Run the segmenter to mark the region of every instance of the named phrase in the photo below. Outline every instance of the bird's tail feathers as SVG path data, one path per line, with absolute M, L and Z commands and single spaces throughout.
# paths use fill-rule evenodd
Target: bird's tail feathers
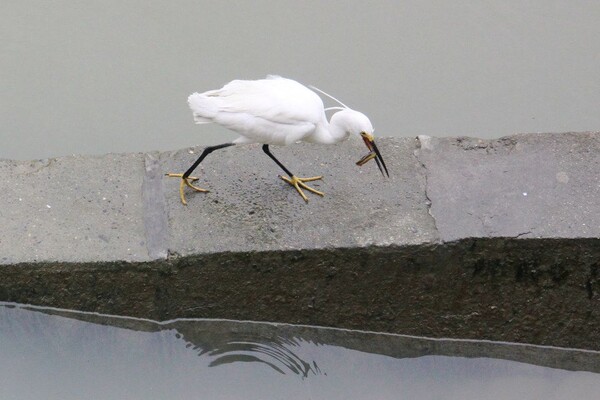
M 198 93 L 194 93 L 188 97 L 188 102 L 189 106 L 193 112 L 194 119 L 195 123 L 199 124 L 212 123 L 218 112 L 218 108 L 214 101 L 214 99 L 203 94 Z

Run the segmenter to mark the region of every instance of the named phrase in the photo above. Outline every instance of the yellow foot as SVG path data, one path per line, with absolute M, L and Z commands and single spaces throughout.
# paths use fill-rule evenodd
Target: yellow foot
M 307 178 L 300 178 L 292 175 L 291 179 L 285 176 L 280 176 L 280 178 L 288 183 L 294 187 L 305 201 L 308 202 L 308 198 L 306 196 L 303 192 L 301 188 L 303 188 L 311 192 L 320 196 L 324 196 L 324 193 L 319 191 L 304 184 L 304 182 L 308 182 L 322 179 L 322 176 L 313 177 Z
M 187 205 L 187 202 L 185 198 L 184 191 L 184 187 L 187 186 L 196 191 L 201 192 L 209 192 L 209 190 L 198 187 L 193 185 L 192 182 L 196 181 L 200 178 L 189 176 L 184 179 L 183 174 L 179 173 L 167 173 L 166 176 L 170 177 L 174 177 L 181 178 L 180 186 L 179 190 L 180 194 L 180 197 L 182 204 Z

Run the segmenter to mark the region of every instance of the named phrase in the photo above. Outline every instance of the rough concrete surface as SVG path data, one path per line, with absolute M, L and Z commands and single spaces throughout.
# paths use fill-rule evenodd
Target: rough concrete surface
M 308 193 L 310 201 L 307 205 L 293 189 L 277 177 L 280 169 L 255 145 L 214 151 L 197 170 L 198 185 L 212 190 L 208 193 L 187 192 L 188 206 L 180 204 L 177 179 L 164 177 L 164 172 L 183 172 L 201 152 L 201 147 L 162 153 L 60 158 L 43 162 L 0 161 L 3 178 L 0 184 L 0 300 L 162 319 L 181 317 L 201 317 L 288 322 L 431 336 L 501 340 L 600 350 L 600 134 L 593 133 L 519 135 L 488 141 L 470 138 L 378 139 L 378 145 L 389 167 L 390 179 L 382 178 L 373 162 L 359 168 L 354 164 L 366 151 L 361 142 L 351 141 L 335 146 L 297 145 L 271 150 L 285 165 L 299 176 L 325 175 L 314 187 L 327 193 L 323 199 Z
M 496 140 L 484 140 L 472 138 L 422 138 L 418 156 L 427 170 L 428 186 L 428 196 L 432 203 L 431 210 L 442 240 L 451 241 L 467 237 L 578 238 L 600 238 L 600 139 L 598 133 L 568 134 L 536 134 L 512 136 Z
M 438 240 L 433 221 L 427 210 L 425 194 L 425 175 L 414 156 L 415 139 L 383 140 L 385 160 L 390 172 L 390 179 L 383 178 L 373 162 L 359 169 L 354 163 L 367 152 L 365 145 L 352 140 L 335 146 L 298 145 L 281 148 L 272 147 L 272 152 L 293 172 L 299 176 L 323 175 L 323 181 L 313 183 L 313 187 L 326 193 L 323 198 L 307 192 L 308 204 L 290 186 L 278 177 L 282 172 L 276 164 L 264 154 L 259 145 L 229 148 L 212 153 L 198 169 L 197 174 L 203 178 L 198 184 L 212 192 L 198 193 L 187 191 L 188 207 L 182 207 L 179 199 L 177 178 L 164 181 L 170 228 L 170 251 L 182 256 L 212 252 L 241 252 L 256 251 L 401 245 L 427 243 Z M 202 149 L 193 149 L 193 155 L 188 151 L 161 154 L 164 171 L 184 172 Z
M 0 160 L 0 224 L 0 261 L 3 265 L 27 262 L 59 262 L 132 261 L 147 260 L 141 192 L 141 183 L 143 179 L 143 154 L 112 154 L 101 157 L 87 157 L 77 156 L 27 162 L 6 160 Z

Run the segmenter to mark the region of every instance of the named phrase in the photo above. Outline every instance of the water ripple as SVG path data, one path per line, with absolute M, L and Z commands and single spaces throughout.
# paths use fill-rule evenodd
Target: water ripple
M 221 343 L 213 343 L 212 347 L 197 348 L 200 356 L 207 356 L 213 358 L 208 366 L 214 367 L 239 362 L 255 362 L 263 364 L 282 374 L 292 373 L 298 375 L 304 379 L 310 375 L 319 375 L 323 373 L 315 360 L 306 360 L 295 351 L 301 350 L 301 345 L 304 341 L 298 338 L 285 338 L 280 336 L 268 341 L 256 335 L 239 335 L 235 339 L 225 340 Z

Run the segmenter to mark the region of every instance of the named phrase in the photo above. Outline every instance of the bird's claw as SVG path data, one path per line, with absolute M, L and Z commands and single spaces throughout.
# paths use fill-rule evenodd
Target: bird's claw
M 291 178 L 284 176 L 280 176 L 280 178 L 294 187 L 305 201 L 308 202 L 308 198 L 303 192 L 301 188 L 303 188 L 311 192 L 320 196 L 324 196 L 324 193 L 317 190 L 308 186 L 303 182 L 308 182 L 322 179 L 322 176 L 311 177 L 307 178 L 300 178 L 293 175 L 292 174 Z
M 167 173 L 166 176 L 179 178 L 181 179 L 180 184 L 179 193 L 180 191 L 180 198 L 183 205 L 187 205 L 187 200 L 186 202 L 184 191 L 184 187 L 187 186 L 192 189 L 198 192 L 209 192 L 209 190 L 201 188 L 192 184 L 192 182 L 199 180 L 199 178 L 190 176 L 183 178 L 183 174 L 179 173 Z

